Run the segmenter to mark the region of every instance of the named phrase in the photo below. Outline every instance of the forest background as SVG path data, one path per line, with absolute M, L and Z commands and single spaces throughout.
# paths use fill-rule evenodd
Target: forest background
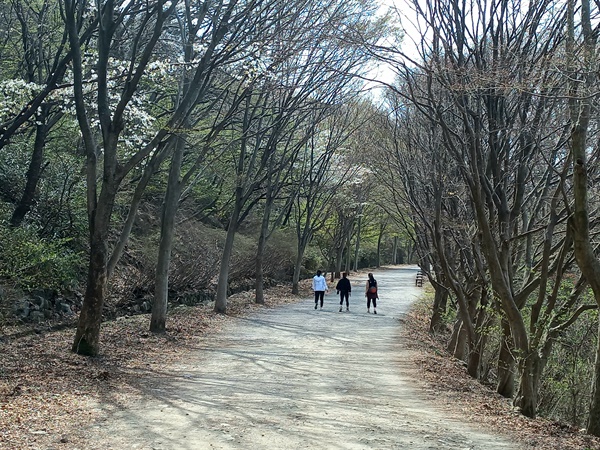
M 463 362 L 470 376 L 490 385 L 529 418 L 543 415 L 583 427 L 591 434 L 600 435 L 600 347 L 599 343 L 600 263 L 597 258 L 598 60 L 598 5 L 585 0 L 519 2 L 499 0 L 469 2 L 433 1 L 406 3 L 383 14 L 371 0 L 304 0 L 154 1 L 0 1 L 0 240 L 1 314 L 3 327 L 61 320 L 77 323 L 71 350 L 86 357 L 101 354 L 100 330 L 103 322 L 121 314 L 148 313 L 150 332 L 167 331 L 169 306 L 214 301 L 214 312 L 226 314 L 229 294 L 254 288 L 255 303 L 264 304 L 264 286 L 287 280 L 296 294 L 299 281 L 319 268 L 333 274 L 387 263 L 418 262 L 434 289 L 430 332 L 447 336 L 449 353 Z M 391 83 L 373 79 L 373 67 L 381 63 L 397 75 Z M 411 52 L 401 50 L 407 21 L 411 21 Z M 376 96 L 370 94 L 374 81 L 384 85 Z

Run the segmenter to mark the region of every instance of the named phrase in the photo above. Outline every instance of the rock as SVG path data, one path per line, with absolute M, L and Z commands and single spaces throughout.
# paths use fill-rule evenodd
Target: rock
M 38 311 L 32 311 L 29 316 L 29 319 L 35 322 L 40 322 L 44 320 L 45 319 L 45 315 L 44 312 Z
M 39 288 L 41 289 L 36 289 L 32 290 L 31 294 L 36 296 L 40 296 L 49 299 L 51 299 L 57 296 L 57 291 L 51 289 L 47 289 Z
M 30 433 L 36 435 L 45 435 L 48 433 L 44 430 L 30 430 Z
M 65 315 L 69 316 L 74 314 L 72 309 L 70 305 L 65 303 L 61 303 L 60 306 L 60 312 Z
M 83 294 L 79 292 L 75 292 L 74 295 L 74 304 L 80 307 L 83 303 L 84 296 Z
M 42 310 L 50 308 L 50 303 L 48 299 L 40 295 L 33 295 L 31 301 L 34 305 L 38 306 L 40 310 Z
M 18 318 L 25 319 L 30 315 L 31 310 L 29 301 L 26 299 L 22 299 L 15 302 L 13 309 L 14 313 L 14 315 L 18 317 Z
M 58 311 L 60 311 L 61 305 L 64 303 L 68 303 L 68 302 L 64 297 L 60 296 L 56 298 L 55 298 L 53 302 L 52 301 L 54 308 Z

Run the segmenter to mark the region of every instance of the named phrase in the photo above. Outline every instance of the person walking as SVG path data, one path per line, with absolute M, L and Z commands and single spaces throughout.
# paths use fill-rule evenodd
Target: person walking
M 345 299 L 346 303 L 346 311 L 349 311 L 349 297 L 351 294 L 351 285 L 350 281 L 347 277 L 347 273 L 344 272 L 341 279 L 338 282 L 336 286 L 336 290 L 340 297 L 340 305 L 339 312 L 342 312 L 344 299 Z
M 370 313 L 370 309 L 371 301 L 373 304 L 373 313 L 377 315 L 376 306 L 376 301 L 378 298 L 378 289 L 377 282 L 374 277 L 372 273 L 368 273 L 368 279 L 366 285 L 365 295 L 367 299 L 367 312 Z
M 324 297 L 325 292 L 328 292 L 328 288 L 327 283 L 325 278 L 322 274 L 322 270 L 317 270 L 316 275 L 313 277 L 312 286 L 315 296 L 315 305 L 314 309 L 316 310 L 320 299 L 320 308 L 323 309 Z

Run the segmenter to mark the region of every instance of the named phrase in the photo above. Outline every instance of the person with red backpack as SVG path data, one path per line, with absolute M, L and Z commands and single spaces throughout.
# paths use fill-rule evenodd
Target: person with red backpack
M 374 277 L 372 273 L 369 273 L 368 276 L 369 278 L 366 284 L 366 288 L 365 295 L 367 299 L 367 312 L 370 313 L 371 300 L 373 304 L 373 313 L 377 315 L 376 306 L 376 301 L 378 298 L 378 291 L 377 282 Z

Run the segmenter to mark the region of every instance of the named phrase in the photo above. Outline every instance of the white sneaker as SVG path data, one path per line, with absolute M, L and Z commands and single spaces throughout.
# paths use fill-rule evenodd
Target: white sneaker
M 321 310 L 324 308 L 321 306 L 320 309 Z
M 349 307 L 346 307 L 346 311 L 349 312 Z

